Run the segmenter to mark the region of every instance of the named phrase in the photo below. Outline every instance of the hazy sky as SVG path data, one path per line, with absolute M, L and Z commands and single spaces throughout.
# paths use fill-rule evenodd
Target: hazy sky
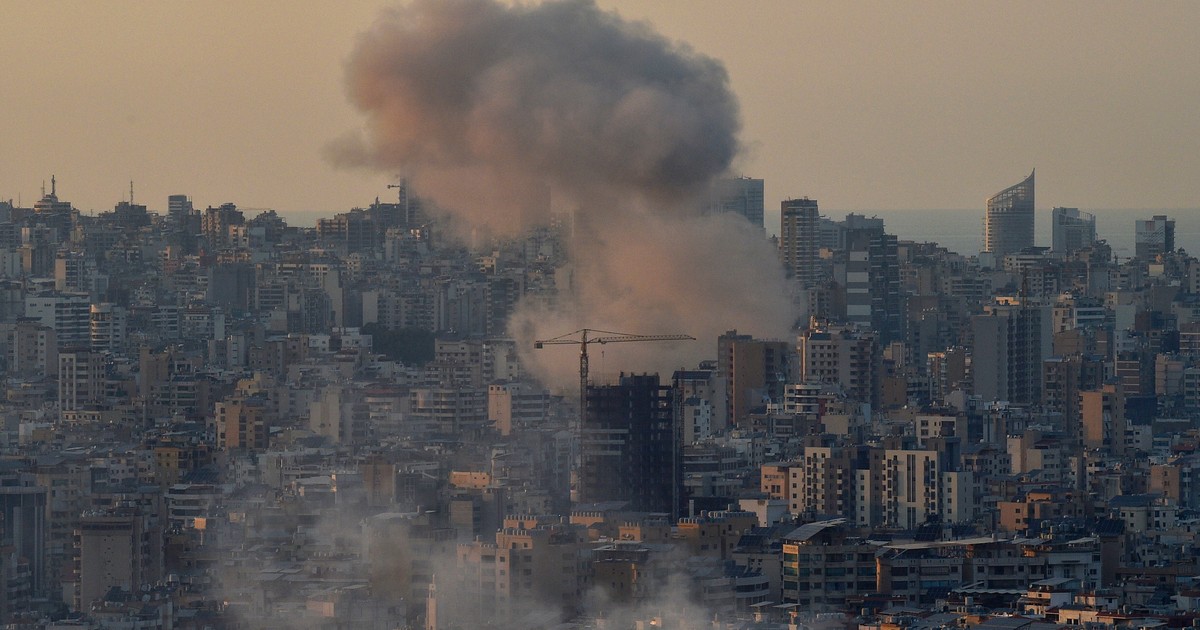
M 648 20 L 661 32 L 725 63 L 742 107 L 744 153 L 737 170 L 766 180 L 769 228 L 775 229 L 780 198 L 812 196 L 826 209 L 982 208 L 984 198 L 1038 169 L 1037 207 L 1126 208 L 1200 208 L 1200 45 L 1200 2 L 731 2 L 727 0 L 599 0 L 628 19 Z M 0 1 L 0 144 L 0 198 L 32 203 L 53 172 L 58 178 L 60 197 L 83 209 L 107 210 L 128 196 L 129 179 L 134 180 L 136 201 L 163 212 L 168 194 L 188 193 L 199 207 L 231 201 L 246 208 L 272 207 L 287 215 L 339 212 L 389 195 L 387 174 L 334 169 L 321 155 L 327 142 L 361 126 L 362 118 L 347 102 L 342 66 L 359 34 L 388 3 L 365 1 L 329 3 L 261 2 L 60 2 Z

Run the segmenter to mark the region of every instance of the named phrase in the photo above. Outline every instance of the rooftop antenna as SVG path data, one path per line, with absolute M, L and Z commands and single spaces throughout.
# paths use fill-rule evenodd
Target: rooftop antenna
M 134 205 L 134 191 L 133 180 L 130 180 L 130 186 L 129 203 L 131 207 Z
M 51 184 L 51 196 L 56 196 L 56 179 L 54 175 L 52 173 Z

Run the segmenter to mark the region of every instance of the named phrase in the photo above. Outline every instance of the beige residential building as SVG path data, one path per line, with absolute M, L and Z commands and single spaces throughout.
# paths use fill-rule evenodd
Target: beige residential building
M 560 517 L 511 516 L 505 519 L 503 529 L 496 533 L 495 542 L 478 541 L 458 545 L 457 555 L 461 581 L 457 586 L 464 600 L 478 603 L 477 609 L 455 611 L 462 621 L 483 620 L 515 620 L 534 610 L 560 610 L 565 618 L 578 609 L 587 585 L 587 537 L 584 528 L 562 523 Z
M 103 399 L 105 373 L 103 356 L 84 347 L 64 348 L 58 355 L 58 377 L 59 391 L 58 400 L 60 412 L 70 412 L 101 403 Z
M 161 549 L 161 533 L 154 524 L 151 516 L 134 506 L 123 506 L 83 515 L 77 536 L 78 552 L 77 561 L 79 585 L 75 606 L 77 610 L 86 610 L 91 603 L 101 598 L 112 588 L 116 587 L 134 592 L 144 584 L 152 584 L 161 578 L 161 557 L 157 549 Z

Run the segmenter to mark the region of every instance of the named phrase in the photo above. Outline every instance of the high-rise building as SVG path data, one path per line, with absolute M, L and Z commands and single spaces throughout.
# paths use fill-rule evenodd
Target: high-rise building
M 1042 406 L 1047 413 L 1061 415 L 1068 437 L 1082 439 L 1082 432 L 1080 420 L 1080 392 L 1098 389 L 1103 385 L 1106 370 L 1103 358 L 1093 355 L 1074 354 L 1063 357 L 1052 357 L 1043 362 Z
M 55 283 L 55 290 L 62 292 L 68 292 L 89 293 L 90 287 L 87 260 L 84 252 L 61 249 L 56 252 L 54 271 Z
M 53 241 L 57 243 L 63 242 L 69 239 L 74 211 L 70 202 L 62 201 L 57 197 L 56 180 L 52 175 L 50 193 L 46 194 L 43 187 L 43 197 L 33 205 L 38 222 L 49 227 L 54 235 Z
M 478 627 L 494 624 L 504 627 L 524 627 L 534 608 L 541 614 L 551 610 L 575 611 L 581 593 L 590 582 L 590 571 L 584 572 L 578 559 L 589 547 L 586 527 L 562 523 L 555 517 L 518 515 L 504 518 L 493 542 L 478 540 L 457 545 L 459 582 L 443 592 L 454 591 L 456 600 L 479 602 L 478 606 L 427 605 L 425 628 Z M 437 625 L 429 623 L 430 609 L 433 613 Z
M 9 550 L 6 554 L 13 558 L 24 558 L 28 561 L 31 582 L 36 593 L 46 593 L 56 585 L 47 584 L 47 560 L 46 556 L 48 527 L 47 516 L 48 491 L 45 487 L 32 486 L 11 477 L 4 480 L 4 485 L 0 487 L 0 518 L 4 524 L 0 540 Z
M 684 444 L 689 444 L 694 439 L 703 439 L 703 431 L 696 424 L 697 414 L 703 415 L 706 408 L 710 411 L 708 431 L 712 433 L 724 431 L 728 426 L 726 396 L 727 379 L 709 363 L 707 370 L 704 366 L 696 370 L 679 370 L 674 373 L 673 378 L 682 402 L 685 416 L 683 430 L 685 438 Z
M 79 579 L 76 608 L 80 609 L 103 597 L 110 589 L 115 587 L 134 592 L 145 584 L 151 584 L 161 577 L 161 561 L 155 547 L 161 547 L 161 532 L 154 522 L 154 517 L 135 505 L 121 505 L 110 509 L 86 513 L 81 517 L 77 543 L 77 558 L 76 563 Z
M 187 195 L 170 195 L 168 199 L 168 216 L 167 220 L 171 233 L 170 242 L 184 253 L 191 254 L 196 253 L 196 240 L 201 228 L 200 213 L 194 210 L 192 202 Z
M 861 328 L 875 330 L 882 346 L 904 338 L 904 323 L 903 298 L 900 284 L 897 237 L 885 233 L 882 220 L 851 213 L 844 221 L 837 224 L 839 248 L 837 255 L 839 262 L 835 267 L 835 278 L 844 294 L 845 320 Z
M 207 207 L 201 217 L 201 231 L 207 240 L 210 247 L 219 248 L 227 246 L 230 242 L 229 233 L 229 227 L 237 225 L 243 225 L 245 221 L 244 214 L 231 203 L 227 203 L 215 208 Z
M 783 399 L 783 388 L 790 380 L 790 361 L 791 349 L 786 341 L 756 340 L 752 336 L 739 334 L 734 329 L 718 337 L 718 370 L 725 383 L 726 402 L 724 416 L 729 423 L 742 426 L 756 408 L 764 409 L 769 402 L 781 403 Z
M 9 354 L 8 370 L 10 374 L 20 376 L 45 376 L 53 374 L 57 369 L 58 364 L 57 351 L 57 341 L 54 329 L 37 320 L 29 318 L 21 318 L 15 324 L 8 338 Z
M 525 382 L 513 382 L 488 385 L 488 419 L 503 436 L 512 434 L 514 427 L 519 429 L 532 427 L 545 422 L 550 413 L 551 397 L 548 391 Z
M 16 250 L 20 258 L 21 274 L 27 277 L 40 277 L 53 276 L 56 256 L 58 238 L 56 232 L 47 226 L 34 226 L 21 229 L 20 244 Z
M 947 347 L 943 351 L 931 352 L 926 355 L 926 372 L 928 376 L 930 401 L 944 404 L 948 395 L 955 391 L 965 389 L 965 385 L 968 381 L 969 369 L 968 355 L 963 347 Z
M 784 200 L 781 204 L 781 223 L 780 242 L 781 254 L 787 273 L 805 287 L 815 286 L 821 279 L 821 270 L 818 263 L 820 247 L 820 216 L 817 201 L 806 198 Z
M 710 199 L 710 212 L 728 212 L 740 215 L 746 218 L 751 224 L 760 229 L 764 228 L 764 180 L 745 177 L 718 179 L 714 184 Z
M 875 563 L 869 542 L 853 536 L 853 530 L 845 519 L 809 522 L 785 535 L 781 540 L 782 564 L 781 596 L 784 602 L 815 612 L 839 610 L 847 606 L 847 602 L 857 596 L 876 591 Z
M 260 395 L 230 397 L 214 405 L 217 444 L 220 449 L 235 449 L 258 450 L 267 448 L 270 425 L 272 420 L 265 396 Z
M 985 307 L 985 313 L 971 318 L 971 327 L 974 339 L 972 367 L 974 371 L 974 393 L 986 401 L 1005 401 L 1020 405 L 1034 404 L 1040 401 L 1042 393 L 1043 362 L 1051 355 L 1052 341 L 1050 307 L 1039 306 L 1012 301 Z
M 1052 251 L 1069 254 L 1078 250 L 1092 246 L 1096 240 L 1096 218 L 1094 214 L 1083 212 L 1076 208 L 1055 207 L 1052 211 Z
M 309 428 L 316 434 L 322 435 L 339 444 L 353 444 L 366 442 L 369 431 L 369 411 L 361 391 L 337 385 L 331 385 L 324 388 L 309 405 Z M 414 416 L 428 414 L 440 421 L 447 420 L 454 423 L 454 430 L 444 424 L 438 428 L 456 434 L 455 430 L 463 427 L 463 408 L 469 404 L 477 419 L 482 416 L 486 403 L 486 395 L 476 390 L 465 390 L 457 388 L 430 388 L 424 392 L 426 396 L 413 396 L 429 406 L 419 407 L 414 403 Z
M 883 520 L 886 524 L 903 528 L 915 528 L 927 521 L 930 517 L 941 513 L 941 464 L 939 455 L 935 450 L 897 449 L 885 449 L 884 454 L 883 492 L 880 492 Z
M 382 224 L 386 226 L 398 226 L 407 231 L 419 231 L 423 232 L 427 229 L 431 219 L 420 198 L 413 193 L 405 180 L 397 185 L 391 185 L 387 187 L 397 189 L 398 195 L 396 204 L 381 204 L 377 201 L 370 209 L 372 216 Z M 546 190 L 544 203 L 548 206 L 549 202 L 549 190 Z
M 136 231 L 143 227 L 150 225 L 151 219 L 146 206 L 145 205 L 135 204 L 131 201 L 121 201 L 116 204 L 113 211 L 110 215 L 117 225 L 127 231 Z M 132 187 L 131 189 L 131 199 L 132 197 Z
M 178 194 L 168 196 L 168 216 L 176 226 L 185 226 L 193 210 L 193 204 L 187 195 Z
M 1164 215 L 1155 215 L 1151 220 L 1138 220 L 1135 224 L 1135 254 L 1138 259 L 1149 260 L 1161 254 L 1175 250 L 1175 221 Z
M 230 309 L 237 310 L 248 310 L 252 303 L 257 279 L 255 266 L 242 262 L 223 262 L 211 266 L 208 270 L 207 299 L 208 303 Z
M 39 320 L 43 324 L 54 329 L 59 347 L 86 345 L 90 345 L 90 318 L 91 303 L 88 294 L 70 293 L 44 293 L 25 297 L 25 312 L 27 317 Z
M 617 385 L 600 385 L 587 387 L 586 410 L 580 436 L 581 464 L 579 474 L 579 502 L 624 501 L 631 510 L 678 514 L 682 481 L 682 466 L 676 413 L 675 386 L 660 384 L 658 374 L 646 375 L 622 375 Z
M 800 381 L 824 383 L 841 387 L 844 394 L 851 400 L 877 407 L 879 403 L 882 374 L 881 350 L 874 332 L 843 326 L 829 326 L 807 331 L 800 336 L 797 344 L 800 357 Z
M 1109 383 L 1096 390 L 1080 391 L 1080 431 L 1084 446 L 1088 448 L 1104 449 L 1109 453 L 1123 445 L 1125 431 L 1127 427 L 1122 396 L 1117 385 L 1113 383 Z
M 999 259 L 1006 255 L 1034 245 L 1034 171 L 1026 179 L 990 197 L 986 203 L 984 250 L 993 254 Z
M 809 445 L 804 448 L 789 471 L 787 495 L 789 510 L 792 514 L 810 518 L 817 515 L 830 515 L 854 518 L 856 514 L 855 474 L 851 471 L 864 467 L 858 455 L 859 448 L 855 447 Z
M 376 223 L 368 212 L 360 209 L 354 209 L 349 212 L 336 214 L 331 218 L 318 219 L 316 227 L 318 236 L 323 242 L 331 245 L 346 253 L 362 252 L 376 248 L 382 241 L 384 230 L 382 226 Z
M 88 406 L 100 403 L 103 397 L 105 373 L 104 361 L 100 353 L 92 351 L 86 346 L 64 348 L 58 355 L 59 361 L 58 367 L 59 407 L 63 412 L 80 410 Z
M 127 312 L 125 308 L 111 303 L 99 303 L 90 305 L 90 334 L 92 350 L 98 352 L 118 352 L 123 349 L 127 331 Z

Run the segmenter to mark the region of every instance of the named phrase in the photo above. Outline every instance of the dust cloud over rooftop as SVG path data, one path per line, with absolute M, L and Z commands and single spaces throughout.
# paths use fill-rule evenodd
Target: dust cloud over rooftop
M 650 334 L 675 331 L 699 337 L 689 356 L 672 354 L 676 365 L 662 364 L 662 349 L 621 348 L 630 363 L 621 368 L 668 370 L 711 353 L 711 338 L 733 326 L 763 336 L 786 335 L 791 323 L 791 301 L 773 251 L 761 233 L 725 217 L 702 215 L 698 202 L 712 179 L 726 173 L 739 148 L 739 110 L 723 64 L 583 0 L 509 6 L 490 0 L 420 1 L 385 12 L 359 40 L 346 66 L 349 98 L 366 116 L 364 129 L 331 142 L 327 151 L 334 163 L 402 173 L 457 224 L 503 235 L 546 222 L 544 192 L 548 186 L 557 205 L 575 213 L 569 285 L 552 309 L 521 305 L 510 328 L 521 342 L 587 327 Z M 534 363 L 535 372 L 546 378 L 554 367 Z

